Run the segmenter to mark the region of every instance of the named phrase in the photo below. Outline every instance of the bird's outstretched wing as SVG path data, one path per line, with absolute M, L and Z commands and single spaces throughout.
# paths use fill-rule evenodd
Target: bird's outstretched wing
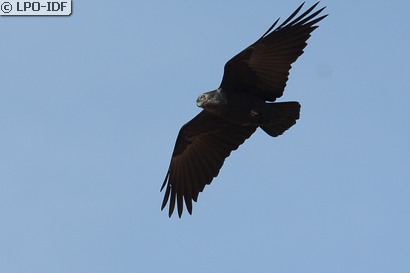
M 304 3 L 297 8 L 285 21 L 274 29 L 279 20 L 275 22 L 261 38 L 227 62 L 224 68 L 224 75 L 221 84 L 221 88 L 226 90 L 251 93 L 265 101 L 273 101 L 282 95 L 288 79 L 289 71 L 293 62 L 302 54 L 312 31 L 317 28 L 316 24 L 328 15 L 317 17 L 324 8 L 322 8 L 312 13 L 319 1 L 299 16 L 295 18 L 303 6 Z
M 189 213 L 192 214 L 192 200 L 197 201 L 199 192 L 202 192 L 206 184 L 210 184 L 213 178 L 216 177 L 225 159 L 234 150 L 253 134 L 257 127 L 255 126 L 245 126 L 233 124 L 203 110 L 195 117 L 181 128 L 176 141 L 169 168 L 162 186 L 161 191 L 166 185 L 166 189 L 161 209 L 163 210 L 169 200 L 169 217 L 173 212 L 176 202 L 179 218 L 182 215 L 184 202 Z

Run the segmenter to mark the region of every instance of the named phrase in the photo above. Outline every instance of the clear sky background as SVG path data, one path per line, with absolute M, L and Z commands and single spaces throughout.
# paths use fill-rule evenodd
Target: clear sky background
M 329 15 L 313 34 L 304 53 L 294 65 L 284 95 L 279 101 L 298 100 L 302 105 L 301 118 L 295 126 L 278 138 L 272 138 L 259 130 L 227 159 L 219 175 L 200 195 L 192 215 L 168 218 L 167 213 L 159 211 L 163 196 L 160 191 L 179 128 L 201 110 L 194 104 L 199 93 L 219 87 L 225 62 L 262 35 L 278 17 L 284 19 L 298 7 L 301 1 L 73 1 L 73 14 L 68 17 L 0 17 L 0 273 L 55 273 L 202 272 L 361 273 L 410 272 L 410 4 L 408 0 L 386 1 L 321 1 Z

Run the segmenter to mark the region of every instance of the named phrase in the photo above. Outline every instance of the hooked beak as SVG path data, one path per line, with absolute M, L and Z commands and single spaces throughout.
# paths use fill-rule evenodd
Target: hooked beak
M 206 96 L 207 95 L 203 94 L 201 95 L 197 98 L 196 103 L 198 107 L 202 107 L 202 105 L 206 97 Z

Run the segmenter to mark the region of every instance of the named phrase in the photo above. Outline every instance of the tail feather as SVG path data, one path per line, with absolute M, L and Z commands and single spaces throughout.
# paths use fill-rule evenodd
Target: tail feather
M 269 113 L 267 118 L 265 115 L 263 125 L 260 125 L 260 128 L 264 130 L 267 134 L 273 137 L 276 137 L 282 134 L 296 123 L 296 120 L 299 119 L 300 109 L 301 105 L 297 102 L 284 102 L 280 103 L 267 103 L 266 106 L 270 108 L 267 112 Z

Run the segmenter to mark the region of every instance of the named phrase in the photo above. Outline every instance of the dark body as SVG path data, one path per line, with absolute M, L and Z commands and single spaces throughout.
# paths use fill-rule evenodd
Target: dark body
M 298 102 L 268 103 L 256 96 L 245 92 L 239 92 L 217 88 L 219 89 L 202 94 L 197 101 L 198 106 L 204 108 L 204 110 L 221 118 L 231 123 L 246 126 L 259 126 L 270 135 L 275 137 L 281 134 L 287 129 L 293 125 L 299 117 L 300 105 Z M 214 100 L 207 98 L 202 98 L 203 95 L 207 95 L 209 97 L 215 97 L 218 98 Z M 201 100 L 206 101 L 201 104 Z M 277 129 L 275 132 L 272 130 Z M 277 127 L 283 125 L 279 128 Z
M 210 184 L 213 178 L 217 176 L 225 158 L 255 132 L 258 126 L 273 138 L 282 134 L 294 124 L 299 117 L 300 107 L 299 102 L 274 102 L 278 97 L 282 96 L 292 63 L 302 54 L 312 31 L 316 28 L 315 24 L 328 15 L 317 17 L 324 8 L 313 12 L 318 2 L 300 15 L 296 17 L 303 5 L 299 6 L 283 23 L 274 29 L 279 20 L 275 22 L 261 38 L 227 62 L 224 69 L 224 74 L 220 87 L 213 91 L 200 95 L 197 100 L 197 105 L 205 109 L 181 128 L 177 138 L 168 171 L 161 189 L 166 188 L 162 208 L 169 202 L 169 217 L 173 212 L 176 204 L 180 218 L 185 204 L 188 212 L 192 214 L 192 200 L 197 201 L 199 192 L 202 192 L 206 184 Z

